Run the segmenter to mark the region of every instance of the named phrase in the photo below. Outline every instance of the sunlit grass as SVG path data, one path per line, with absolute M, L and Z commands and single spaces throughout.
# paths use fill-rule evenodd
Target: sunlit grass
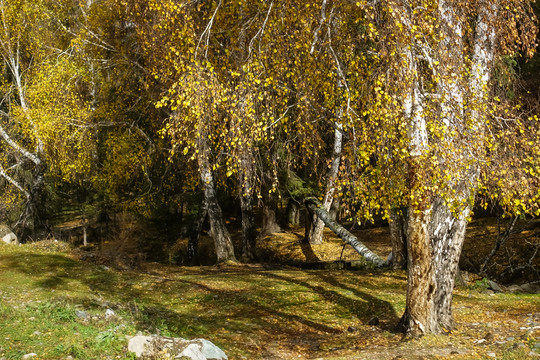
M 521 330 L 530 314 L 539 312 L 540 302 L 538 295 L 484 294 L 483 289 L 463 288 L 456 290 L 454 305 L 458 328 L 451 336 L 434 336 L 403 343 L 401 334 L 393 331 L 405 307 L 406 275 L 400 271 L 356 270 L 304 270 L 292 268 L 266 268 L 262 266 L 238 266 L 185 268 L 145 263 L 145 271 L 121 272 L 98 265 L 82 262 L 66 253 L 42 250 L 31 246 L 0 246 L 0 358 L 19 359 L 26 353 L 35 352 L 39 359 L 60 359 L 69 356 L 79 359 L 131 358 L 126 351 L 127 338 L 139 333 L 191 338 L 206 338 L 218 345 L 233 359 L 283 358 L 392 358 L 406 352 L 419 355 L 474 359 L 492 351 L 508 359 L 528 357 L 538 333 Z M 494 332 L 496 340 L 506 340 L 504 344 L 489 343 L 478 345 L 473 341 L 483 338 L 489 331 Z M 114 310 L 118 316 L 105 319 L 106 308 Z M 367 324 L 374 316 L 380 320 L 377 326 Z M 89 317 L 84 319 L 77 316 L 78 311 L 85 311 Z M 459 352 L 451 355 L 451 348 Z

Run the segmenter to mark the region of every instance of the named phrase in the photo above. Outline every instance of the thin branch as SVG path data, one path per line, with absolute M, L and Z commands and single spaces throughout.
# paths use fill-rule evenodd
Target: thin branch
M 263 34 L 273 6 L 274 2 L 272 1 L 267 12 L 265 19 L 261 27 L 255 35 L 250 41 L 250 43 L 248 47 L 248 60 L 251 56 L 252 48 L 253 48 L 253 44 L 256 38 L 258 37 L 261 39 Z M 261 53 L 261 41 L 260 39 L 259 42 L 259 53 Z
M 39 165 L 41 162 L 40 158 L 37 155 L 30 152 L 22 147 L 14 141 L 4 129 L 0 124 L 0 135 L 13 149 L 17 151 L 30 160 L 36 165 Z
M 200 44 L 205 36 L 206 34 L 206 42 L 205 57 L 207 57 L 207 54 L 208 50 L 211 31 L 215 18 L 220 7 L 222 3 L 222 1 L 220 0 L 216 7 L 216 8 L 211 18 L 201 36 L 199 39 L 194 55 L 195 59 L 197 58 L 197 55 Z
M 314 52 L 316 43 L 318 42 L 318 36 L 319 32 L 321 29 L 323 24 L 326 20 L 326 6 L 327 0 L 323 0 L 321 7 L 321 21 L 320 19 L 319 25 L 314 34 L 314 38 L 311 46 L 310 53 L 311 55 Z
M 4 169 L 0 163 L 0 175 L 15 187 L 22 193 L 24 194 L 27 199 L 30 199 L 30 193 L 23 188 L 19 183 L 7 174 L 7 173 Z

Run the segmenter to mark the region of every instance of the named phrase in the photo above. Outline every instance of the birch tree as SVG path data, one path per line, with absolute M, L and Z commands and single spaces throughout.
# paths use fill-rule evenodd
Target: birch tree
M 389 28 L 383 29 L 380 22 L 381 62 L 389 69 L 380 80 L 383 102 L 377 102 L 371 111 L 372 119 L 381 119 L 382 113 L 376 109 L 388 109 L 395 99 L 402 106 L 392 107 L 405 124 L 403 155 L 394 157 L 390 164 L 402 163 L 405 182 L 401 183 L 405 195 L 397 207 L 406 206 L 406 233 L 408 264 L 407 307 L 401 323 L 405 331 L 413 335 L 451 330 L 454 326 L 451 307 L 452 292 L 466 228 L 478 190 L 483 187 L 480 174 L 489 168 L 489 159 L 499 138 L 492 137 L 493 99 L 490 91 L 494 60 L 501 54 L 517 51 L 517 43 L 527 52 L 532 45 L 535 31 L 533 16 L 528 3 L 507 1 L 488 2 L 484 1 L 466 2 L 440 0 L 424 2 L 421 6 L 412 2 L 386 2 L 382 17 Z M 400 76 L 400 87 L 391 86 L 392 76 Z M 532 196 L 528 200 L 527 211 L 536 211 Z M 392 206 L 391 201 L 387 206 L 388 212 Z
M 7 182 L 6 193 L 13 189 L 22 195 L 23 205 L 17 225 L 23 239 L 33 234 L 34 230 L 45 227 L 45 188 L 47 175 L 52 171 L 64 178 L 72 177 L 74 167 L 85 168 L 88 164 L 88 154 L 81 145 L 88 139 L 73 126 L 75 122 L 84 120 L 87 116 L 85 100 L 77 95 L 77 87 L 85 81 L 85 71 L 77 66 L 63 37 L 58 35 L 60 21 L 72 15 L 63 2 L 5 0 L 0 2 L 0 50 L 4 71 L 0 120 L 0 150 L 0 176 Z

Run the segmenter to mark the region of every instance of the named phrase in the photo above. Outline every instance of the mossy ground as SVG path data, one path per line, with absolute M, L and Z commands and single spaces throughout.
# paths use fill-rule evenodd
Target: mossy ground
M 0 358 L 17 359 L 28 353 L 37 353 L 36 359 L 126 359 L 132 358 L 126 351 L 127 338 L 138 333 L 208 339 L 219 346 L 233 359 L 436 359 L 441 358 L 464 359 L 490 358 L 494 355 L 500 359 L 536 359 L 540 340 L 540 295 L 487 293 L 481 281 L 455 290 L 454 307 L 458 328 L 450 334 L 404 341 L 401 334 L 393 331 L 405 307 L 406 273 L 401 271 L 378 270 L 367 267 L 356 270 L 307 270 L 277 265 L 242 265 L 183 267 L 143 262 L 137 270 L 117 270 L 81 260 L 72 249 L 50 240 L 21 246 L 0 245 Z M 307 259 L 312 256 L 322 260 L 340 259 L 342 249 L 339 240 L 330 237 L 325 245 L 308 249 L 300 247 L 299 234 L 291 232 L 276 235 L 264 241 L 263 254 L 272 257 L 273 262 Z M 362 239 L 384 256 L 389 250 L 384 238 L 386 229 L 373 229 Z M 342 259 L 351 260 L 356 256 L 346 249 Z M 118 316 L 105 318 L 105 309 L 112 309 Z M 85 311 L 90 316 L 85 319 L 77 317 L 76 311 Z M 374 316 L 379 319 L 379 325 L 367 325 Z

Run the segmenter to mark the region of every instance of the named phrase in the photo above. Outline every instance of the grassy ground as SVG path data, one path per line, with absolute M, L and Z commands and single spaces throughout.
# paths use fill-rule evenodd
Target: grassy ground
M 296 268 L 263 266 L 179 267 L 148 263 L 136 271 L 121 271 L 82 261 L 58 243 L 50 241 L 20 246 L 0 245 L 0 358 L 17 359 L 28 353 L 37 353 L 36 359 L 131 359 L 126 350 L 127 338 L 138 333 L 208 339 L 218 345 L 233 359 L 427 359 L 444 358 L 467 359 L 489 358 L 510 359 L 537 359 L 540 348 L 540 296 L 521 294 L 494 294 L 486 292 L 483 281 L 456 289 L 454 300 L 455 316 L 460 326 L 452 334 L 405 341 L 393 329 L 404 309 L 406 281 L 405 273 L 398 271 L 381 271 L 368 268 L 353 271 L 343 270 L 301 270 Z M 332 250 L 328 246 L 312 252 L 319 258 L 329 251 L 339 256 L 339 245 Z M 275 239 L 273 247 L 289 247 L 292 252 L 305 250 Z M 106 318 L 106 309 L 112 309 L 117 316 Z M 374 316 L 379 319 L 379 325 L 367 325 Z M 89 315 L 85 318 L 79 317 L 81 310 Z

